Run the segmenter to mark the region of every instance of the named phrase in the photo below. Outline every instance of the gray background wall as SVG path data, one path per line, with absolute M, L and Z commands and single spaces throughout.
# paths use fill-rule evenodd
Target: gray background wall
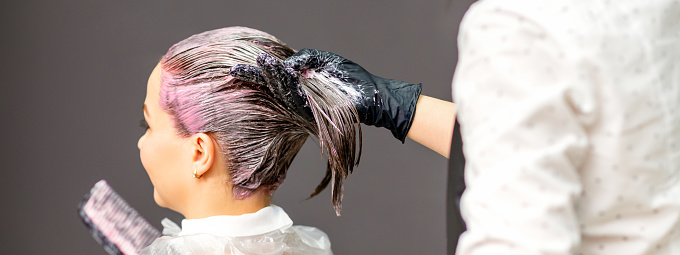
M 472 0 L 392 1 L 388 0 L 302 1 L 83 1 L 3 1 L 0 5 L 0 24 L 2 35 L 0 42 L 0 124 L 1 148 L 0 206 L 0 248 L 3 254 L 104 254 L 77 217 L 76 206 L 96 180 L 105 179 L 136 209 L 159 228 L 161 219 L 166 216 L 178 222 L 182 216 L 154 204 L 151 184 L 140 163 L 136 143 L 143 130 L 136 125 L 141 117 L 147 77 L 159 59 L 171 45 L 193 34 L 211 29 L 236 25 L 252 27 L 271 33 L 297 49 L 308 47 L 329 50 L 356 61 L 376 75 L 424 84 L 424 94 L 450 101 L 450 82 L 456 61 L 456 35 L 459 21 Z M 403 145 L 392 138 L 388 131 L 364 126 L 364 144 L 361 164 L 346 182 L 343 215 L 337 218 L 332 209 L 328 190 L 311 200 L 303 201 L 322 178 L 325 165 L 320 156 L 319 146 L 310 140 L 301 151 L 291 167 L 287 180 L 275 195 L 274 202 L 283 207 L 297 224 L 319 227 L 329 235 L 335 254 L 445 254 L 445 209 L 446 159 L 409 140 Z

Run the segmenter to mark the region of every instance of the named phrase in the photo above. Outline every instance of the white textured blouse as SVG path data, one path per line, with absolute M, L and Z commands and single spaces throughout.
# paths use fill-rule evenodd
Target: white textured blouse
M 680 0 L 482 0 L 472 6 L 461 23 L 459 37 L 459 60 L 453 80 L 454 101 L 458 104 L 466 164 L 465 173 L 467 188 L 461 200 L 462 214 L 469 228 L 461 237 L 457 251 L 458 255 L 499 254 L 612 254 L 616 255 L 659 254 L 680 254 Z

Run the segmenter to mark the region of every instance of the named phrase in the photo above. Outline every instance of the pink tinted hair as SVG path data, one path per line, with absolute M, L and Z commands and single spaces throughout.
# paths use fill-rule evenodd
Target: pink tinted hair
M 326 175 L 310 197 L 317 195 L 332 181 L 332 202 L 338 216 L 341 209 L 342 193 L 342 181 L 359 161 L 361 143 L 361 132 L 356 111 L 349 98 L 333 85 L 333 80 L 321 73 L 302 79 L 302 87 L 309 101 L 316 124 L 305 120 L 282 102 L 265 85 L 243 82 L 229 75 L 230 68 L 237 64 L 255 65 L 258 54 L 265 52 L 283 60 L 296 52 L 273 36 L 258 30 L 242 27 L 229 27 L 205 32 L 190 37 L 172 46 L 161 60 L 161 80 L 160 103 L 162 109 L 172 116 L 178 133 L 184 137 L 199 133 L 208 133 L 218 144 L 227 162 L 235 197 L 239 199 L 246 198 L 262 187 L 272 192 L 281 185 L 293 159 L 309 135 L 317 137 L 329 161 Z M 356 153 L 357 133 L 360 151 Z

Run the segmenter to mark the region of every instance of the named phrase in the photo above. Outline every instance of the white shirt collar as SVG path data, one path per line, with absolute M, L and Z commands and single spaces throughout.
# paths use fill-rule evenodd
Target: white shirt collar
M 185 219 L 181 221 L 182 229 L 178 236 L 183 236 L 197 234 L 209 234 L 221 237 L 236 237 L 257 235 L 267 233 L 279 229 L 284 229 L 294 225 L 289 216 L 279 207 L 275 205 L 270 205 L 254 213 L 239 215 L 235 216 L 229 215 L 214 216 L 200 219 Z

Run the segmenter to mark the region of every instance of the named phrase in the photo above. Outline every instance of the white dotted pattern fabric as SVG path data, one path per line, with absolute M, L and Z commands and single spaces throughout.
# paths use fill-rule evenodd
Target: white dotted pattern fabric
M 459 255 L 486 254 L 680 254 L 680 0 L 613 1 L 597 0 L 484 0 L 472 5 L 461 23 L 459 38 L 459 60 L 453 80 L 454 101 L 458 104 L 466 164 L 466 190 L 461 201 L 462 213 L 469 229 L 461 237 L 457 251 Z

